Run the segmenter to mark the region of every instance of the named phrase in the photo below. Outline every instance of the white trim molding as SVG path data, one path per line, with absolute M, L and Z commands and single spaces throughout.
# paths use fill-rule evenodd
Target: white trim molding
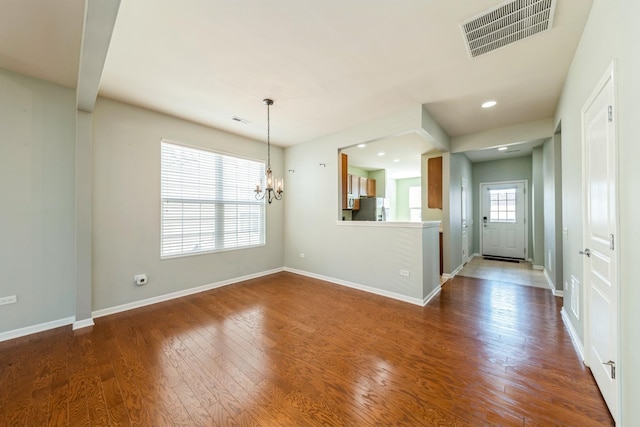
M 552 292 L 554 296 L 560 297 L 564 298 L 564 292 L 556 289 L 551 278 L 548 273 L 547 269 L 543 269 L 543 273 L 547 281 L 548 285 Z
M 442 274 L 442 278 L 446 281 L 455 277 L 463 268 L 465 264 L 464 262 L 463 264 L 459 265 L 453 272 L 449 274 L 445 273 Z
M 229 285 L 248 280 L 276 273 L 283 271 L 283 267 L 266 271 L 235 278 L 221 281 L 175 292 L 137 301 L 103 309 L 97 310 L 92 313 L 93 318 L 97 318 L 134 309 L 186 296 L 210 290 Z
M 441 292 L 441 285 L 438 285 L 431 293 L 424 297 L 422 305 L 423 307 L 427 305 L 433 298 Z
M 70 325 L 74 323 L 75 319 L 73 316 L 65 318 L 21 328 L 1 333 L 0 334 L 0 342 L 9 340 L 37 333 L 56 328 Z
M 423 299 L 415 298 L 392 292 L 386 291 L 355 283 L 322 275 L 287 267 L 283 270 L 289 272 L 296 274 L 317 279 L 347 287 L 366 292 L 409 303 L 420 306 L 424 306 L 441 291 L 441 286 L 439 285 L 428 295 Z
M 90 318 L 78 321 L 77 320 L 73 322 L 72 329 L 75 330 L 83 328 L 92 326 L 94 325 L 93 318 Z
M 585 362 L 584 352 L 584 348 L 582 343 L 578 337 L 577 331 L 575 330 L 571 321 L 564 307 L 561 310 L 561 316 L 564 323 L 567 329 L 576 350 L 581 360 Z

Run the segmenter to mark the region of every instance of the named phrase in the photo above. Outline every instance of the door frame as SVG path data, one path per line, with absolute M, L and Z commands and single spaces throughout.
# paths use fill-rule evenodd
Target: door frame
M 517 179 L 513 180 L 484 182 L 479 182 L 479 190 L 478 194 L 479 198 L 478 226 L 479 244 L 479 251 L 481 255 L 483 251 L 483 234 L 482 230 L 483 226 L 484 197 L 482 191 L 484 186 L 492 185 L 515 184 L 523 183 L 525 192 L 524 197 L 524 219 L 525 223 L 524 244 L 524 260 L 529 262 L 528 245 L 529 230 L 528 211 L 528 203 L 529 191 L 528 180 L 524 179 Z
M 620 335 L 621 327 L 621 316 L 620 262 L 619 250 L 620 246 L 620 219 L 619 174 L 617 108 L 617 68 L 615 60 L 608 67 L 585 102 L 581 110 L 581 135 L 582 179 L 582 214 L 583 218 L 582 231 L 582 250 L 587 240 L 585 223 L 588 216 L 588 207 L 585 195 L 587 190 L 586 185 L 587 174 L 585 148 L 586 143 L 585 120 L 585 115 L 588 109 L 610 79 L 613 85 L 613 118 L 612 125 L 614 129 L 614 140 L 613 147 L 615 172 L 614 177 L 615 190 L 614 195 L 616 207 L 615 212 L 616 223 L 615 228 L 615 240 L 614 262 L 616 270 L 615 284 L 616 288 L 616 326 L 617 330 L 615 347 L 618 358 L 616 362 L 616 371 L 620 380 L 616 382 L 616 408 L 617 416 L 614 421 L 621 424 L 622 406 L 622 382 L 620 373 L 624 372 L 621 356 L 622 352 Z M 584 365 L 591 367 L 591 308 L 592 304 L 590 288 L 587 284 L 586 279 L 589 273 L 587 263 L 581 258 L 582 265 L 583 283 L 581 291 L 583 299 L 584 356 Z
M 468 197 L 469 189 L 468 181 L 466 177 L 462 175 L 461 180 L 461 240 L 462 240 L 461 244 L 465 242 L 463 238 L 466 226 L 467 245 L 466 249 L 462 244 L 462 265 L 466 264 L 471 257 L 469 253 L 469 224 L 470 216 L 468 215 L 469 209 Z M 466 217 L 466 224 L 464 224 L 462 220 Z

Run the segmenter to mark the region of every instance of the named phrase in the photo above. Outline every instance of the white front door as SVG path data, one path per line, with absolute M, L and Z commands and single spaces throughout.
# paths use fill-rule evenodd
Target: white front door
M 582 110 L 584 179 L 583 187 L 585 208 L 583 228 L 585 249 L 584 266 L 584 278 L 587 303 L 586 307 L 587 337 L 586 362 L 589 366 L 613 417 L 617 421 L 618 405 L 618 374 L 615 370 L 618 359 L 618 310 L 616 234 L 617 205 L 616 184 L 617 165 L 616 156 L 613 69 L 612 67 L 599 85 Z
M 468 252 L 469 248 L 468 223 L 467 218 L 467 181 L 465 177 L 462 177 L 461 188 L 461 219 L 462 241 L 462 264 L 467 263 L 469 256 Z
M 525 259 L 527 254 L 526 247 L 526 181 L 521 181 L 481 184 L 482 205 L 480 226 L 482 230 L 482 255 L 491 256 Z

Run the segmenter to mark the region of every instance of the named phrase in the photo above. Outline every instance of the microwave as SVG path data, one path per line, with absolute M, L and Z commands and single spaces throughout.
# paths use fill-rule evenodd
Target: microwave
M 356 197 L 352 194 L 348 194 L 347 197 L 347 209 L 353 209 L 355 204 L 355 201 Z

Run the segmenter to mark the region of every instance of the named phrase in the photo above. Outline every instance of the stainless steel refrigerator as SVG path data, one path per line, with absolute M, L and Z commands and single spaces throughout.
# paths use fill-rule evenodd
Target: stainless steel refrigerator
M 385 221 L 387 215 L 385 199 L 383 198 L 360 198 L 360 209 L 352 211 L 352 220 L 357 221 Z

